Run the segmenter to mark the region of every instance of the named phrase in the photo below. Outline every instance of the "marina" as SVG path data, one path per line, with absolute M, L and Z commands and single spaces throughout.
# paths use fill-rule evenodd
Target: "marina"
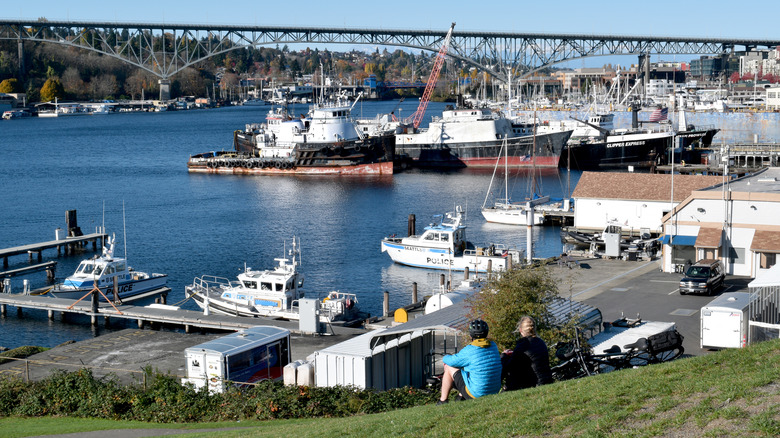
M 87 229 L 104 224 L 113 230 L 123 226 L 120 207 L 108 201 L 105 213 L 95 200 L 110 182 L 113 196 L 126 199 L 132 234 L 126 243 L 135 263 L 169 274 L 167 303 L 202 315 L 202 310 L 186 295 L 185 287 L 206 271 L 232 278 L 241 266 L 253 266 L 276 257 L 284 236 L 295 234 L 302 237 L 308 284 L 323 285 L 311 296 L 321 301 L 333 290 L 350 291 L 360 298 L 361 309 L 373 315 L 382 315 L 386 290 L 390 310 L 406 306 L 411 302 L 411 285 L 416 282 L 422 292 L 436 289 L 439 279 L 435 271 L 405 267 L 394 263 L 381 252 L 379 240 L 399 230 L 410 212 L 426 219 L 461 204 L 470 216 L 469 236 L 476 242 L 504 242 L 508 247 L 527 248 L 526 236 L 513 226 L 485 223 L 476 211 L 483 202 L 493 169 L 467 169 L 451 172 L 412 170 L 385 177 L 338 179 L 315 176 L 287 178 L 187 173 L 181 159 L 222 144 L 225 150 L 233 150 L 233 132 L 237 126 L 258 121 L 266 113 L 262 107 L 244 106 L 192 112 L 132 113 L 102 118 L 78 117 L 40 121 L 31 117 L 3 125 L 8 141 L 5 160 L 0 165 L 7 190 L 0 194 L 1 203 L 20 207 L 8 211 L 0 231 L 3 247 L 25 248 L 29 241 L 48 243 L 52 249 L 64 242 L 45 239 L 60 223 L 60 211 L 78 208 L 82 225 Z M 56 322 L 55 329 L 43 318 L 33 315 L 21 321 L 14 318 L 0 319 L 5 333 L 22 333 L 18 336 L 0 338 L 0 346 L 56 345 L 67 340 L 93 338 L 93 330 Z M 552 257 L 563 252 L 559 232 L 555 227 L 539 227 L 532 236 L 535 257 Z M 742 131 L 728 129 L 728 117 L 747 117 L 728 114 L 693 114 L 688 116 L 692 124 L 726 126 L 715 138 L 714 143 L 743 139 Z M 545 169 L 538 175 L 550 197 L 565 197 L 567 170 Z M 360 102 L 352 109 L 356 117 L 372 117 L 400 107 L 398 102 Z M 69 132 L 58 147 L 34 144 L 27 134 L 33 128 L 42 135 L 57 136 L 63 129 Z M 84 257 L 69 253 L 56 257 L 58 273 L 73 273 Z M 100 171 L 73 175 L 70 170 L 93 157 L 102 157 Z M 34 252 L 26 259 L 10 256 L 6 270 L 22 268 L 38 255 Z M 508 185 L 513 199 L 527 197 L 528 187 L 520 183 Z M 41 271 L 27 276 L 35 288 L 48 285 Z M 21 203 L 17 194 L 32 191 L 47 196 Z M 140 158 L 154 156 L 155 160 L 133 160 L 129 167 L 125 151 L 129 149 Z M 444 103 L 430 102 L 428 116 L 443 112 Z M 98 132 L 111 132 L 118 140 L 104 145 Z M 399 103 L 408 115 L 418 106 L 416 101 Z M 570 171 L 571 188 L 576 186 L 581 171 Z M 616 113 L 615 125 L 624 124 L 626 113 Z M 21 278 L 15 277 L 12 290 L 21 291 Z M 761 138 L 773 138 L 761 122 Z M 293 113 L 305 112 L 309 106 L 292 106 Z M 521 168 L 516 181 L 527 180 Z M 171 138 L 186 138 L 188 142 L 171 142 Z M 555 119 L 540 113 L 541 120 Z M 146 127 L 139 136 L 137 126 Z

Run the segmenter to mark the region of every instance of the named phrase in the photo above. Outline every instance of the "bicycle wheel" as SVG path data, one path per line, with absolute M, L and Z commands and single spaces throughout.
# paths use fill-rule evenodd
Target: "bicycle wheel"
M 672 349 L 658 352 L 652 352 L 651 357 L 654 363 L 660 363 L 670 361 L 675 359 L 681 356 L 684 352 L 684 348 L 681 345 Z

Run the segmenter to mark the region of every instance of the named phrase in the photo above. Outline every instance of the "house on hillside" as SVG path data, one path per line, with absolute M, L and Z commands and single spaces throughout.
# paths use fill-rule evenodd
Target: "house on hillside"
M 777 255 L 780 249 L 780 168 L 766 168 L 754 174 L 713 186 L 695 190 L 671 212 L 664 217 L 663 260 L 663 271 L 674 272 L 675 265 L 706 258 L 720 259 L 729 274 L 755 277 L 776 264 Z
M 721 176 L 655 174 L 606 172 L 583 172 L 572 195 L 575 202 L 574 228 L 584 232 L 602 232 L 607 225 L 620 225 L 624 234 L 639 235 L 643 229 L 655 236 L 663 233 L 663 217 L 672 210 L 673 206 L 686 199 L 692 191 L 711 186 L 722 182 Z M 672 197 L 672 186 L 674 186 L 674 194 Z

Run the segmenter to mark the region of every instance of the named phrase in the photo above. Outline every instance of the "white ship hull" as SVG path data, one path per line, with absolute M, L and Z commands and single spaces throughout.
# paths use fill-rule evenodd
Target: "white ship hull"
M 528 220 L 527 215 L 529 210 L 524 206 L 511 206 L 506 208 L 498 207 L 487 207 L 482 209 L 482 214 L 487 222 L 514 225 L 528 225 Z M 544 215 L 539 213 L 534 210 L 532 214 L 532 225 L 542 225 L 544 222 Z
M 512 257 L 515 263 L 519 261 L 519 253 L 515 251 L 509 251 L 505 254 L 494 255 L 486 255 L 490 251 L 478 250 L 466 250 L 459 254 L 452 254 L 449 250 L 411 245 L 401 243 L 399 239 L 389 239 L 382 239 L 381 246 L 382 252 L 387 252 L 394 262 L 405 265 L 415 267 L 459 271 L 463 271 L 467 268 L 472 272 L 502 271 L 506 269 L 508 257 Z

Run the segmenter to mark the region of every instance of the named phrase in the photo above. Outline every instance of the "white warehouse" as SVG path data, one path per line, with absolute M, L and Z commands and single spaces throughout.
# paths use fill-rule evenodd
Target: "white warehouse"
M 583 172 L 572 195 L 575 201 L 574 228 L 587 232 L 602 232 L 607 225 L 620 225 L 624 234 L 639 235 L 641 230 L 646 230 L 655 235 L 662 234 L 663 230 L 662 224 L 664 216 L 671 211 L 673 206 L 686 199 L 692 191 L 720 183 L 723 178 L 716 176 L 605 172 Z M 674 186 L 674 196 L 672 196 L 672 186 Z

